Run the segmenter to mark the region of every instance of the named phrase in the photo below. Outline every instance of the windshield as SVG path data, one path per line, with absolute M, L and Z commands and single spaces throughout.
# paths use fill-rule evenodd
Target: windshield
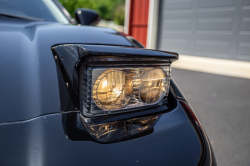
M 68 20 L 62 12 L 56 5 L 52 0 L 0 0 L 0 13 L 3 13 L 12 15 L 16 15 L 26 17 L 32 17 L 42 19 L 45 21 L 59 22 L 68 24 L 69 22 Z

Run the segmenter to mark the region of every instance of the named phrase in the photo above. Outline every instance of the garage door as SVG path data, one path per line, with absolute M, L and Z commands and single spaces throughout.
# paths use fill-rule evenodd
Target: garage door
M 178 52 L 179 54 L 189 55 L 210 57 L 240 60 L 250 61 L 250 0 L 161 0 L 160 7 L 158 33 L 158 41 L 157 45 L 158 49 Z

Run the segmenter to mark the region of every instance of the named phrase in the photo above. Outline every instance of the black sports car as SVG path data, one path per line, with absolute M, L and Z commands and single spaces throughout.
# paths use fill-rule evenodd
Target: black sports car
M 72 19 L 64 7 L 56 0 L 0 0 L 0 109 L 0 165 L 29 165 L 33 166 L 48 165 L 180 165 L 216 165 L 211 145 L 201 124 L 191 107 L 179 89 L 171 76 L 171 64 L 178 59 L 178 53 L 144 49 L 140 44 L 116 31 L 111 29 L 88 26 L 96 24 L 100 18 L 96 12 L 86 9 L 76 9 L 76 21 Z

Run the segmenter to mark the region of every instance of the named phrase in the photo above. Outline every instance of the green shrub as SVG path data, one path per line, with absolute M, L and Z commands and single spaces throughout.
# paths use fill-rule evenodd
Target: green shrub
M 85 8 L 92 9 L 97 11 L 101 17 L 103 19 L 111 21 L 111 20 L 120 25 L 124 25 L 125 9 L 124 11 L 125 4 L 125 0 L 59 0 L 62 4 L 69 12 L 73 18 L 75 17 L 74 14 L 75 10 L 79 8 Z

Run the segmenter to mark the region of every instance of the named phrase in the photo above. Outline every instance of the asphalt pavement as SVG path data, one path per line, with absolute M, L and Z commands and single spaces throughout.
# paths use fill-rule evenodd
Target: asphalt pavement
M 216 158 L 218 166 L 250 166 L 250 79 L 247 79 L 225 76 L 199 72 L 172 68 L 172 76 L 197 114 L 206 131 L 212 145 Z

